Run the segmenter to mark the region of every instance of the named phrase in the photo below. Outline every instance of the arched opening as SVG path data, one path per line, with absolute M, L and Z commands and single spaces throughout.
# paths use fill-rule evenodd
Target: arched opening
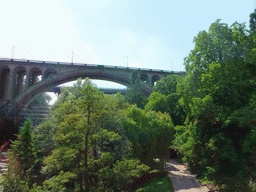
M 119 78 L 115 77 L 114 77 L 110 74 L 100 74 L 96 72 L 78 71 L 79 72 L 60 75 L 56 77 L 51 79 L 48 78 L 38 83 L 38 86 L 31 86 L 31 89 L 28 90 L 19 96 L 16 101 L 23 104 L 24 105 L 29 105 L 30 102 L 39 94 L 43 92 L 46 92 L 51 89 L 51 88 L 68 82 L 77 80 L 80 76 L 83 79 L 87 77 L 91 78 L 89 79 L 94 79 L 105 80 L 121 84 L 121 85 L 128 86 L 130 82 L 129 81 L 129 76 L 120 76 Z
M 111 81 L 95 79 L 90 79 L 97 87 L 98 89 L 106 94 L 114 94 L 119 92 L 120 93 L 124 95 L 126 94 L 127 86 L 121 85 L 123 84 L 113 82 Z M 50 101 L 49 105 L 51 105 L 56 101 L 58 97 L 61 93 L 61 87 L 72 87 L 73 85 L 77 80 L 73 81 L 61 84 L 55 87 L 53 87 L 49 90 L 46 93 L 51 96 L 52 100 Z M 82 84 L 84 81 L 84 79 L 82 79 Z
M 40 69 L 36 67 L 35 67 L 31 69 L 30 72 L 29 83 L 30 81 L 29 86 L 31 86 L 37 83 L 42 80 L 42 73 L 41 69 Z
M 51 68 L 47 68 L 44 73 L 43 75 L 43 79 L 45 79 L 51 76 L 52 75 L 56 75 L 57 74 L 56 70 Z
M 156 81 L 160 80 L 160 77 L 158 75 L 154 75 L 152 78 L 152 86 L 154 86 L 156 82 Z
M 14 71 L 15 73 L 15 90 L 14 97 L 15 97 L 21 93 L 23 89 L 24 81 L 24 77 L 26 73 L 26 69 L 23 67 L 17 67 L 17 69 L 16 67 Z
M 149 78 L 147 74 L 141 74 L 140 78 L 143 82 L 148 83 L 149 82 Z
M 1 81 L 0 86 L 0 100 L 2 100 L 6 99 L 8 88 L 7 89 L 9 79 L 10 77 L 10 71 L 9 67 L 6 66 L 0 69 L 0 83 Z

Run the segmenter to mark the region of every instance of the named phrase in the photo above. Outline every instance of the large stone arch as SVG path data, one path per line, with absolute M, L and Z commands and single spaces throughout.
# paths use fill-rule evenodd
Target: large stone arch
M 94 72 L 82 71 L 74 71 L 72 72 L 55 75 L 45 79 L 37 84 L 32 86 L 27 90 L 16 98 L 15 97 L 15 101 L 19 103 L 24 106 L 24 107 L 29 105 L 36 97 L 38 95 L 44 92 L 45 92 L 51 88 L 61 84 L 76 80 L 80 77 L 83 78 L 89 77 L 91 79 L 107 80 L 121 84 L 125 86 L 129 86 L 130 82 L 130 77 L 127 75 L 113 76 L 113 74 L 105 73 Z M 152 91 L 152 89 L 148 84 L 144 83 L 143 84 L 144 94 L 148 96 Z
M 38 67 L 34 67 L 32 68 L 31 68 L 27 74 L 26 80 L 27 82 L 27 86 L 25 87 L 29 87 L 35 84 L 36 82 L 36 80 L 38 76 L 43 74 L 41 69 Z

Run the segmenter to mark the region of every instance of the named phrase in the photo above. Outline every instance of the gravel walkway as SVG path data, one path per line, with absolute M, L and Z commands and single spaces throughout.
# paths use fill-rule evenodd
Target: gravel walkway
M 200 184 L 196 178 L 196 176 L 188 172 L 184 164 L 180 164 L 175 161 L 174 159 L 170 159 L 170 161 L 165 164 L 167 164 L 167 168 L 166 169 L 170 171 L 170 173 L 171 177 L 175 192 L 209 192 L 210 190 L 207 186 L 203 185 Z

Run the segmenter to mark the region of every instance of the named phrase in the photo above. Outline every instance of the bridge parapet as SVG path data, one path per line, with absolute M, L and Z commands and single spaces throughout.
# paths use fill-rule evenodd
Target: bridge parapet
M 23 65 L 30 64 L 34 64 L 51 65 L 55 65 L 55 66 L 59 65 L 72 66 L 72 67 L 76 66 L 91 67 L 95 67 L 95 68 L 99 67 L 110 68 L 123 69 L 127 69 L 137 71 L 148 71 L 152 72 L 169 73 L 186 73 L 183 71 L 174 71 L 157 69 L 143 68 L 130 67 L 120 66 L 105 65 L 99 64 L 90 64 L 80 63 L 62 62 L 48 61 L 34 60 L 16 59 L 4 58 L 0 58 L 0 63 L 7 62 L 14 64 L 17 63 L 20 65 L 25 64 Z

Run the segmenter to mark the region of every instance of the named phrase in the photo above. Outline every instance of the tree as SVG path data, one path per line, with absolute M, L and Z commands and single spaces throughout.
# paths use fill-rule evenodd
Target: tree
M 36 162 L 36 157 L 37 159 L 36 153 L 33 142 L 33 138 L 31 134 L 32 124 L 30 118 L 28 118 L 25 123 L 24 125 L 21 129 L 19 134 L 17 135 L 18 139 L 14 141 L 11 145 L 11 149 L 8 150 L 9 161 L 7 174 L 4 178 L 3 185 L 5 190 L 14 190 L 13 186 L 20 187 L 24 187 L 25 183 L 26 183 L 31 187 L 32 187 L 32 183 L 31 181 L 33 177 L 32 167 Z
M 50 111 L 53 111 L 60 106 L 63 102 L 68 101 L 68 97 L 70 93 L 70 88 L 68 87 L 62 87 L 61 89 L 61 93 L 58 97 L 54 104 L 50 107 Z
M 194 39 L 196 46 L 191 52 L 189 56 L 185 58 L 185 64 L 188 75 L 183 80 L 178 83 L 177 88 L 181 97 L 179 101 L 188 115 L 184 126 L 177 126 L 174 145 L 178 146 L 179 150 L 184 156 L 183 160 L 187 162 L 190 170 L 194 173 L 198 174 L 199 178 L 212 182 L 219 187 L 220 191 L 250 191 L 249 183 L 250 179 L 255 180 L 255 163 L 253 159 L 255 158 L 255 138 L 254 134 L 255 130 L 255 70 L 255 38 L 245 28 L 245 24 L 238 24 L 236 21 L 230 28 L 225 24 L 221 24 L 218 19 L 210 28 L 208 33 L 204 31 L 199 33 Z
M 249 24 L 250 30 L 254 33 L 256 33 L 256 8 L 253 13 L 250 14 L 250 26 Z
M 62 93 L 53 107 L 46 121 L 39 125 L 34 131 L 36 145 L 39 152 L 40 159 L 44 159 L 45 166 L 43 167 L 41 173 L 49 175 L 50 179 L 46 180 L 43 185 L 43 189 L 60 190 L 77 189 L 84 188 L 85 182 L 84 172 L 88 172 L 87 183 L 90 189 L 94 191 L 102 191 L 111 190 L 115 185 L 124 190 L 125 184 L 117 183 L 118 177 L 127 178 L 130 171 L 130 177 L 135 176 L 133 170 L 136 166 L 136 164 L 129 166 L 130 170 L 128 168 L 126 177 L 120 173 L 115 173 L 113 178 L 109 176 L 112 174 L 101 174 L 106 172 L 102 170 L 114 169 L 120 162 L 129 160 L 130 144 L 122 127 L 121 121 L 125 116 L 128 107 L 130 106 L 121 94 L 109 95 L 105 95 L 101 92 L 87 79 L 82 83 L 78 81 L 74 86 L 76 88 L 66 88 Z M 87 163 L 87 169 L 83 169 L 85 162 L 85 137 L 88 124 L 88 112 L 86 106 L 90 105 L 89 100 L 93 103 L 91 110 L 89 121 L 89 130 L 87 154 L 88 154 Z M 66 162 L 61 159 L 69 155 L 66 152 L 78 158 L 76 162 L 72 159 Z M 148 166 L 138 164 L 138 173 L 142 174 L 146 171 L 142 171 Z M 73 140 L 77 140 L 79 144 L 75 144 Z M 77 162 L 80 161 L 81 166 Z
M 178 100 L 180 99 L 180 95 L 177 92 L 176 88 L 178 81 L 179 81 L 184 77 L 181 77 L 177 75 L 170 75 L 159 80 L 153 88 L 153 93 L 149 96 L 149 100 L 145 107 L 146 111 L 147 110 L 161 111 L 162 113 L 167 112 L 171 117 L 175 126 L 178 125 L 183 125 L 184 123 L 185 118 L 185 114 L 182 107 L 179 105 Z
M 132 75 L 130 86 L 128 86 L 128 89 L 125 97 L 128 102 L 132 104 L 137 104 L 138 107 L 142 109 L 143 109 L 145 104 L 146 104 L 147 100 L 147 99 L 144 95 L 142 85 L 142 83 L 137 72 L 134 72 Z
M 50 102 L 51 98 L 50 96 L 45 93 L 39 95 L 31 102 L 30 106 L 38 106 L 47 107 L 49 102 Z
M 32 134 L 34 138 L 35 148 L 39 157 L 37 158 L 42 160 L 44 156 L 47 156 L 51 154 L 55 147 L 55 137 L 57 130 L 57 118 L 52 114 L 50 114 L 44 121 L 35 128 L 33 130 Z
M 94 120 L 98 125 L 100 127 L 109 131 L 113 131 L 118 134 L 123 138 L 119 141 L 114 141 L 110 142 L 109 140 L 103 138 L 101 141 L 97 142 L 97 144 L 95 150 L 106 152 L 113 152 L 115 155 L 115 160 L 119 159 L 120 161 L 123 156 L 127 156 L 125 155 L 128 149 L 129 145 L 127 137 L 126 137 L 124 129 L 122 128 L 121 121 L 124 117 L 127 111 L 127 109 L 130 105 L 126 102 L 124 97 L 119 93 L 118 94 L 112 95 L 104 95 L 102 109 L 104 112 L 100 118 Z
M 169 115 L 165 113 L 164 114 L 160 112 L 157 113 L 153 111 L 151 112 L 146 112 L 140 109 L 135 106 L 132 106 L 129 111 L 127 117 L 123 122 L 124 127 L 127 132 L 128 139 L 132 142 L 132 146 L 135 157 L 139 158 L 140 161 L 148 166 L 153 167 L 153 158 L 159 157 L 161 164 L 161 168 L 163 169 L 166 161 L 169 157 L 168 150 L 174 138 L 174 127 L 171 119 Z
M 249 34 L 249 32 L 246 28 L 245 23 L 240 24 L 235 22 L 229 27 L 224 23 L 220 23 L 220 18 L 216 22 L 212 23 L 210 27 L 208 32 L 204 31 L 200 31 L 198 35 L 194 38 L 195 48 L 191 52 L 188 57 L 185 57 L 184 62 L 185 67 L 187 75 L 177 86 L 178 93 L 182 96 L 179 101 L 186 113 L 190 119 L 192 118 L 190 109 L 193 104 L 192 101 L 192 97 L 197 97 L 202 99 L 204 97 L 204 93 L 202 93 L 200 88 L 201 84 L 201 75 L 207 73 L 209 70 L 209 65 L 213 62 L 220 64 L 222 67 L 232 61 L 236 58 L 240 58 L 245 59 L 251 57 L 253 48 L 255 47 L 254 39 Z
M 48 170 L 52 179 L 44 181 L 44 187 L 50 189 L 74 190 L 74 189 L 82 191 L 90 189 L 92 190 L 107 191 L 111 189 L 117 181 L 117 172 L 114 176 L 112 170 L 115 170 L 115 166 L 120 167 L 118 160 L 114 166 L 113 163 L 113 155 L 109 152 L 102 152 L 102 155 L 97 158 L 91 153 L 92 149 L 96 148 L 96 144 L 103 139 L 107 140 L 111 142 L 120 140 L 122 138 L 116 133 L 108 130 L 101 127 L 97 120 L 101 119 L 107 113 L 102 107 L 105 101 L 103 93 L 98 91 L 87 78 L 80 92 L 80 94 L 84 96 L 78 98 L 78 102 L 65 102 L 56 109 L 59 113 L 64 112 L 61 119 L 57 125 L 56 146 L 51 155 L 44 160 L 45 165 L 44 170 Z M 142 172 L 148 167 L 142 166 L 138 167 L 138 172 Z M 132 169 L 139 164 L 136 164 L 126 171 L 133 173 Z
M 60 105 L 65 102 L 73 103 L 78 106 L 77 100 L 78 102 L 82 96 L 81 91 L 84 86 L 86 86 L 86 82 L 82 84 L 82 80 L 78 78 L 78 80 L 73 86 L 69 88 L 64 87 L 61 94 L 58 99 L 51 108 L 48 117 L 39 125 L 33 130 L 33 134 L 35 138 L 36 146 L 39 153 L 40 158 L 43 158 L 43 156 L 48 156 L 55 147 L 55 137 L 57 129 L 57 125 L 63 121 L 63 117 L 68 111 L 72 112 L 72 108 L 67 107 L 63 108 L 64 106 L 60 108 Z M 122 141 L 120 141 L 118 145 L 114 145 L 112 152 L 116 154 L 115 158 L 120 158 L 120 153 L 125 154 L 128 147 L 127 139 L 121 126 L 120 121 L 124 116 L 129 105 L 121 94 L 114 95 L 103 95 L 102 108 L 104 112 L 98 119 L 94 119 L 94 122 L 100 127 L 107 130 L 116 132 L 122 136 Z M 98 142 L 96 147 L 94 150 L 96 154 L 100 151 L 109 151 L 110 146 L 115 143 L 102 139 L 104 140 Z
M 63 120 L 58 126 L 56 142 L 56 149 L 54 149 L 52 154 L 44 160 L 45 164 L 51 167 L 51 173 L 54 175 L 58 174 L 62 169 L 64 175 L 69 173 L 70 178 L 66 178 L 66 182 L 64 187 L 74 189 L 75 182 L 79 184 L 80 191 L 82 191 L 89 188 L 89 179 L 88 174 L 90 174 L 88 162 L 92 155 L 89 151 L 92 150 L 93 141 L 97 138 L 96 132 L 97 128 L 92 121 L 92 116 L 99 114 L 99 108 L 97 108 L 97 104 L 100 100 L 100 94 L 92 88 L 89 83 L 87 90 L 84 90 L 84 99 L 79 100 L 84 111 L 80 111 L 76 105 L 66 102 L 59 107 L 64 108 L 74 109 L 69 111 L 63 116 Z M 63 177 L 62 173 L 54 178 L 55 183 L 57 186 L 57 180 L 61 177 Z M 49 185 L 49 187 L 54 187 L 50 185 L 50 181 L 46 181 L 45 184 Z M 59 187 L 64 183 L 58 183 Z
M 51 99 L 51 97 L 45 93 L 38 95 L 30 104 L 28 108 L 29 110 L 28 115 L 30 115 L 33 125 L 37 126 L 39 124 L 42 122 L 42 115 L 41 117 L 42 111 L 41 112 L 40 107 L 42 110 L 46 110 L 50 107 L 49 106 L 48 104 Z
M 62 92 L 55 103 L 50 107 L 50 111 L 48 116 L 45 120 L 45 121 L 38 125 L 33 131 L 33 137 L 34 135 L 37 150 L 41 159 L 45 156 L 48 156 L 55 148 L 56 140 L 55 142 L 55 137 L 57 130 L 57 125 L 61 123 L 64 119 L 63 118 L 65 114 L 71 113 L 75 112 L 73 107 L 69 108 L 70 107 L 66 105 L 62 107 L 59 106 L 65 102 L 75 103 L 81 96 L 81 93 L 79 93 L 84 85 L 81 78 L 79 78 L 76 83 L 74 83 L 73 87 L 62 87 Z
M 256 165 L 254 159 L 256 155 L 255 144 L 255 137 L 254 133 L 256 128 L 255 115 L 255 107 L 250 106 L 250 102 L 255 94 L 255 78 L 253 74 L 256 69 L 255 63 L 249 63 L 241 59 L 234 59 L 234 61 L 223 67 L 219 64 L 213 62 L 208 73 L 202 75 L 201 91 L 206 95 L 203 99 L 197 98 L 192 98 L 193 105 L 191 112 L 195 119 L 183 132 L 177 134 L 175 141 L 176 145 L 182 140 L 180 150 L 184 155 L 190 169 L 193 173 L 197 173 L 202 178 L 207 179 L 219 186 L 220 190 L 227 191 L 250 191 L 249 183 L 251 179 L 255 180 Z M 186 131 L 188 135 L 185 135 Z

